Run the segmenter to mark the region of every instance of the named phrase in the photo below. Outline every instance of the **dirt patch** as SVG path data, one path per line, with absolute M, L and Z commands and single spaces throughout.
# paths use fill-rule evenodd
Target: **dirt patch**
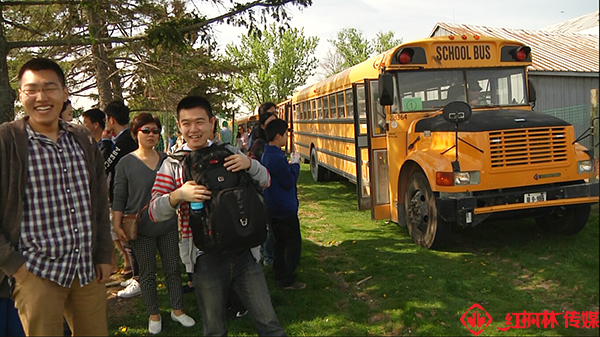
M 113 274 L 115 275 L 111 275 L 111 281 L 107 283 L 107 310 L 110 317 L 124 317 L 125 315 L 129 315 L 138 310 L 132 306 L 128 299 L 124 299 L 117 297 L 117 292 L 124 289 L 119 283 L 128 279 L 118 274 Z
M 382 322 L 390 320 L 390 316 L 388 314 L 384 313 L 377 313 L 375 314 L 370 316 L 369 319 L 369 323 L 373 324 L 374 323 Z

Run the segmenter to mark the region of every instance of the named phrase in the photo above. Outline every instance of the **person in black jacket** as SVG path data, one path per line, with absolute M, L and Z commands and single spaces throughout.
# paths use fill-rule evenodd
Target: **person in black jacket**
M 112 210 L 114 184 L 115 168 L 120 159 L 131 152 L 135 151 L 138 147 L 132 136 L 128 126 L 130 109 L 119 99 L 108 104 L 104 110 L 106 117 L 106 125 L 101 142 L 101 151 L 105 161 L 104 163 L 109 185 L 109 198 Z M 121 284 L 127 288 L 117 293 L 119 297 L 132 297 L 141 294 L 141 290 L 137 281 L 139 274 L 139 268 L 132 248 L 127 242 L 121 243 L 127 254 L 128 258 L 125 264 L 125 274 L 132 274 L 132 280 Z M 114 141 L 110 138 L 114 135 Z M 117 240 L 116 236 L 112 239 Z M 129 269 L 132 272 L 128 273 Z
M 102 139 L 101 150 L 104 157 L 105 170 L 107 174 L 109 182 L 109 198 L 112 205 L 115 168 L 118 162 L 122 157 L 138 148 L 137 144 L 132 137 L 128 126 L 129 122 L 129 115 L 130 111 L 123 101 L 118 100 L 109 103 L 105 109 L 106 119 L 106 125 L 105 132 Z M 109 135 L 114 135 L 114 147 L 113 142 Z

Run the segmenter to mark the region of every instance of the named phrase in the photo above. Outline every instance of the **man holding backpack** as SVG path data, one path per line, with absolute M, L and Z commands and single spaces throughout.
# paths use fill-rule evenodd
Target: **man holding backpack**
M 186 268 L 193 264 L 194 275 L 193 280 L 200 311 L 202 315 L 204 335 L 226 335 L 226 303 L 228 292 L 231 286 L 236 291 L 246 306 L 259 335 L 272 336 L 282 336 L 287 335 L 278 320 L 272 305 L 268 288 L 261 265 L 257 263 L 249 249 L 230 252 L 215 250 L 202 252 L 195 248 L 193 243 L 194 235 L 190 226 L 190 202 L 210 203 L 213 194 L 207 187 L 192 180 L 186 182 L 182 160 L 175 159 L 179 156 L 185 159 L 185 154 L 178 152 L 165 160 L 157 175 L 152 191 L 152 200 L 149 207 L 149 216 L 154 221 L 161 221 L 168 218 L 178 211 L 180 219 L 182 238 L 181 246 L 188 246 L 187 254 L 181 254 Z M 197 151 L 213 145 L 210 140 L 214 139 L 214 130 L 216 119 L 213 115 L 211 106 L 206 99 L 198 96 L 188 96 L 181 100 L 177 107 L 177 124 L 186 143 L 182 150 Z M 244 171 L 263 188 L 269 187 L 270 179 L 268 171 L 257 161 L 251 159 L 232 146 L 226 145 L 227 149 L 234 153 L 225 158 L 223 166 L 230 172 Z

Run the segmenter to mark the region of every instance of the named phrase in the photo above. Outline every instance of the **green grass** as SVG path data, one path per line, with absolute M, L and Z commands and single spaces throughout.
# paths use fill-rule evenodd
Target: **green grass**
M 496 329 L 504 326 L 507 313 L 555 311 L 599 311 L 599 240 L 598 205 L 594 206 L 587 227 L 576 235 L 567 237 L 552 235 L 539 230 L 532 219 L 486 222 L 473 229 L 452 234 L 452 243 L 446 251 L 430 251 L 413 244 L 406 229 L 388 221 L 371 221 L 369 212 L 357 212 L 355 186 L 345 181 L 313 183 L 307 165 L 303 165 L 299 181 L 300 219 L 303 237 L 303 249 L 301 263 L 298 269 L 299 280 L 307 283 L 307 289 L 300 291 L 281 291 L 274 286 L 270 267 L 265 269 L 275 309 L 282 324 L 289 335 L 471 335 L 460 321 L 461 315 L 475 303 L 479 303 L 492 317 L 494 321 L 480 335 L 581 335 L 598 336 L 599 329 L 565 328 L 563 315 L 558 316 L 559 327 L 515 329 L 505 333 Z M 141 297 L 126 300 L 114 299 L 108 308 L 116 308 L 109 315 L 109 335 L 134 335 L 147 334 L 147 316 Z M 200 323 L 187 330 L 170 320 L 167 292 L 162 286 L 159 290 L 163 320 L 163 335 L 201 335 Z M 229 335 L 255 335 L 256 331 L 248 317 L 228 322 Z M 193 293 L 185 296 L 185 311 L 200 322 L 200 318 Z

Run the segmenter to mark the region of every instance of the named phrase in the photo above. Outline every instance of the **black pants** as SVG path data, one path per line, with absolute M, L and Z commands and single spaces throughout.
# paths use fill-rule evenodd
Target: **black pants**
M 272 218 L 272 227 L 274 238 L 274 254 L 273 267 L 274 277 L 280 287 L 285 287 L 294 284 L 296 280 L 295 270 L 300 260 L 302 242 L 299 224 L 299 220 L 297 215 L 286 218 Z

